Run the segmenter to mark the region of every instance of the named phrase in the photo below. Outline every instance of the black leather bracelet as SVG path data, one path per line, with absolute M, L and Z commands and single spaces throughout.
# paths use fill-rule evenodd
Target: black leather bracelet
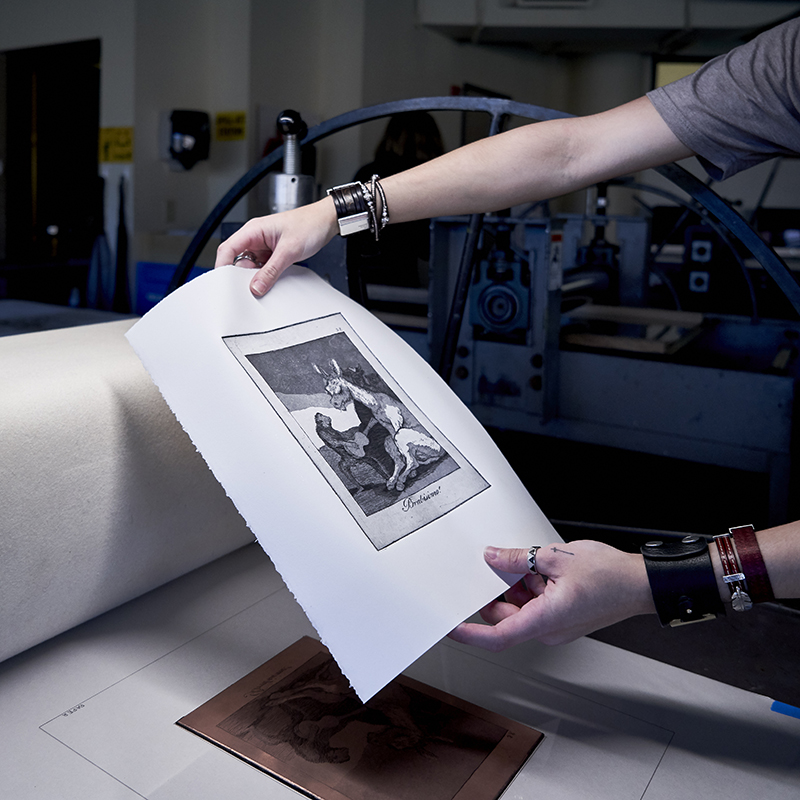
M 329 189 L 326 193 L 332 198 L 337 218 L 340 235 L 344 237 L 367 230 L 373 233 L 378 242 L 380 233 L 389 222 L 389 213 L 385 193 L 380 183 L 378 175 L 373 175 L 369 187 L 360 181 L 356 181 Z M 380 198 L 380 207 L 377 199 Z
M 700 536 L 688 536 L 677 542 L 654 541 L 646 543 L 641 549 L 657 613 L 662 626 L 673 626 L 712 619 L 724 610 L 719 594 L 707 542 Z
M 340 235 L 344 237 L 355 233 L 372 229 L 372 219 L 369 207 L 364 194 L 366 190 L 363 184 L 358 181 L 328 189 L 328 194 L 332 197 L 337 217 Z
M 329 194 L 332 197 L 337 215 L 337 217 L 347 216 L 349 214 L 346 203 L 341 192 L 330 191 Z

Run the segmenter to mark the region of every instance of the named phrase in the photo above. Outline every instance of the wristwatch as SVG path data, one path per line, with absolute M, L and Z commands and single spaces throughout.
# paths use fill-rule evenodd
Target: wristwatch
M 706 540 L 699 536 L 687 536 L 679 541 L 668 542 L 656 541 L 647 542 L 641 549 L 657 613 L 662 626 L 673 626 L 714 619 L 716 615 L 724 612 Z

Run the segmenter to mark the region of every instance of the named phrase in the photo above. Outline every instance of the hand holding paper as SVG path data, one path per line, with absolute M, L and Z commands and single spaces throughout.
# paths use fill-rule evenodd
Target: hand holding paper
M 504 598 L 490 602 L 481 611 L 482 618 L 490 624 L 462 623 L 449 634 L 455 640 L 497 652 L 532 638 L 547 644 L 564 644 L 606 626 L 638 614 L 654 613 L 652 596 L 641 555 L 625 553 L 597 541 L 574 541 L 567 544 L 552 543 L 541 548 L 536 555 L 537 575 L 529 571 L 526 549 L 501 549 L 490 547 L 485 552 L 486 562 L 499 571 L 524 576 L 506 592 Z
M 249 290 L 252 270 L 224 266 L 196 279 L 162 301 L 131 329 L 128 338 L 172 409 L 299 602 L 362 700 L 368 699 L 463 620 L 508 588 L 508 581 L 487 566 L 481 554 L 488 543 L 525 548 L 559 538 L 483 428 L 433 370 L 410 347 L 371 314 L 307 270 L 292 266 L 267 295 L 256 299 Z
M 251 278 L 250 289 L 255 296 L 262 296 L 273 286 L 278 278 L 288 267 L 313 255 L 329 242 L 338 231 L 335 214 L 330 201 L 322 201 L 290 210 L 281 214 L 252 219 L 219 246 L 215 266 L 231 265 L 238 254 L 247 251 L 253 252 L 263 264 Z

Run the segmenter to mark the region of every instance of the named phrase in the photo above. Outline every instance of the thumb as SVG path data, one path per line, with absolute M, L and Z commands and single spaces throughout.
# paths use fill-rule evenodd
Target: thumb
M 527 563 L 528 550 L 524 549 L 487 547 L 484 552 L 484 557 L 487 563 L 494 568 L 501 571 L 513 574 L 524 574 L 529 571 L 528 562 Z
M 256 273 L 252 279 L 250 285 L 251 291 L 255 296 L 260 297 L 264 295 L 269 289 L 273 287 L 282 272 L 292 264 L 292 260 L 287 261 L 283 253 L 275 251 L 270 258 Z

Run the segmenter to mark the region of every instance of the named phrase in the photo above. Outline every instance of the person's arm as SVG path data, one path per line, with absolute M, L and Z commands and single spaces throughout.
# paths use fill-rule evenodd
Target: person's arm
M 496 652 L 532 638 L 546 644 L 562 644 L 629 617 L 641 614 L 656 613 L 642 555 L 625 553 L 602 543 L 591 541 L 576 541 L 565 544 L 552 544 L 539 549 L 536 558 L 537 571 L 549 576 L 548 582 L 528 571 L 527 550 L 487 548 L 485 558 L 490 567 L 523 577 L 503 597 L 494 601 L 480 611 L 486 624 L 464 622 L 449 634 L 455 640 Z M 800 599 L 800 521 L 757 532 L 757 539 L 776 599 Z M 709 547 L 721 600 L 730 605 L 730 591 L 722 579 L 722 569 L 714 544 Z
M 756 537 L 772 588 L 776 599 L 800 599 L 800 520 L 780 526 L 756 532 Z M 730 603 L 730 592 L 722 578 L 722 569 L 716 547 L 712 546 L 710 550 L 721 598 L 725 603 Z
M 527 550 L 486 548 L 485 558 L 489 566 L 504 572 L 524 576 L 502 596 L 481 609 L 481 616 L 487 624 L 464 622 L 451 632 L 450 637 L 458 641 L 496 652 L 530 639 L 551 645 L 568 643 L 584 635 L 632 616 L 655 612 L 642 556 L 626 553 L 597 541 L 576 541 L 548 545 L 538 550 L 536 558 L 537 576 L 528 571 Z M 541 576 L 548 575 L 547 584 Z
M 555 197 L 601 181 L 690 156 L 692 152 L 677 139 L 647 98 L 643 97 L 624 105 L 592 116 L 550 120 L 523 126 L 466 146 L 407 171 L 381 180 L 386 196 L 392 223 L 445 215 L 477 213 Z M 281 214 L 254 219 L 218 247 L 216 265 L 231 264 L 235 256 L 246 249 L 254 252 L 265 265 L 254 274 L 250 289 L 257 295 L 263 295 L 290 264 L 311 256 L 337 234 L 336 217 L 332 200 L 327 197 L 315 203 Z

